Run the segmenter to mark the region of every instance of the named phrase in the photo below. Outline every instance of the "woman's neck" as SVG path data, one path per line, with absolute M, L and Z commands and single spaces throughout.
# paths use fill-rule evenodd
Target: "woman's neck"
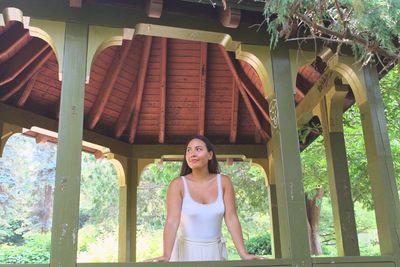
M 209 173 L 208 168 L 203 168 L 205 169 L 192 169 L 192 176 L 193 180 L 200 181 L 206 181 L 210 179 L 210 171 Z

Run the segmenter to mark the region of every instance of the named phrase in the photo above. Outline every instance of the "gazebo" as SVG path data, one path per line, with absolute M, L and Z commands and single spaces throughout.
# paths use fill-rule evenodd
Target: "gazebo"
M 263 167 L 267 175 L 266 183 L 270 196 L 274 259 L 248 262 L 232 261 L 212 263 L 219 266 L 339 266 L 400 266 L 400 208 L 379 85 L 377 66 L 360 67 L 351 55 L 339 55 L 320 43 L 298 47 L 298 43 L 281 43 L 272 51 L 268 46 L 268 34 L 253 28 L 263 21 L 263 3 L 255 1 L 227 1 L 229 7 L 213 6 L 214 1 L 162 0 L 113 1 L 109 0 L 30 0 L 0 0 L 0 115 L 1 151 L 10 135 L 24 128 L 31 129 L 26 133 L 42 140 L 56 139 L 58 147 L 50 266 L 101 266 L 107 263 L 76 263 L 81 159 L 82 149 L 112 160 L 117 168 L 120 183 L 119 262 L 112 266 L 146 266 L 152 263 L 136 263 L 136 209 L 138 177 L 145 166 L 158 158 L 181 155 L 187 138 L 195 134 L 204 134 L 215 144 L 217 153 L 224 158 L 246 158 Z M 317 133 L 310 133 L 305 144 L 299 143 L 298 130 L 317 120 L 322 124 L 339 257 L 317 258 L 310 256 L 300 158 L 300 151 L 317 137 Z M 380 245 L 382 257 L 360 257 L 344 140 L 342 112 L 354 104 L 358 105 L 361 115 Z M 58 137 L 50 136 L 35 127 L 58 132 Z M 183 266 L 205 266 L 211 263 L 178 263 Z M 168 263 L 153 263 L 160 266 Z

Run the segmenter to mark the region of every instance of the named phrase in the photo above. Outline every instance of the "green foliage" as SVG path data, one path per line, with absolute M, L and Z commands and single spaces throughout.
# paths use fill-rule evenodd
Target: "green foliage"
M 259 255 L 270 255 L 272 254 L 271 245 L 271 239 L 270 234 L 266 233 L 268 234 L 256 236 L 252 238 L 251 238 L 245 242 L 246 247 L 249 253 Z
M 50 233 L 46 234 L 35 234 L 31 233 L 24 236 L 25 242 L 24 246 L 18 246 L 0 245 L 0 263 L 5 264 L 44 264 L 49 263 L 50 251 L 50 239 L 51 241 Z
M 356 56 L 358 57 L 365 63 L 369 62 L 375 53 L 388 58 L 390 62 L 385 64 L 391 65 L 394 62 L 399 62 L 400 47 L 397 41 L 400 34 L 400 25 L 397 20 L 400 16 L 400 1 L 388 0 L 373 0 L 369 1 L 357 0 L 322 0 L 317 2 L 309 0 L 267 0 L 264 9 L 264 13 L 267 19 L 267 31 L 271 34 L 270 46 L 275 47 L 280 36 L 288 39 L 293 35 L 292 31 L 295 24 L 297 27 L 297 40 L 308 39 L 319 39 L 329 43 L 338 43 L 351 45 Z M 306 25 L 309 31 L 304 31 Z

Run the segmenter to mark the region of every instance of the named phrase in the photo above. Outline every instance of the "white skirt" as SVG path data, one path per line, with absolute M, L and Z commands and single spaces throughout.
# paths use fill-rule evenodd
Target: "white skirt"
M 222 261 L 228 259 L 225 241 L 223 237 L 210 241 L 203 241 L 191 240 L 180 237 L 178 237 L 175 242 L 171 256 L 170 261 Z

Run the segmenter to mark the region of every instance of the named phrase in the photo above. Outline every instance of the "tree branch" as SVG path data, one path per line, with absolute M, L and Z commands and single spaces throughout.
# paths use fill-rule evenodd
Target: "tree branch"
M 296 16 L 309 26 L 311 29 L 319 31 L 322 33 L 338 38 L 344 41 L 346 40 L 350 40 L 367 48 L 370 52 L 378 54 L 395 60 L 400 62 L 400 54 L 396 54 L 386 50 L 378 46 L 377 42 L 371 42 L 365 39 L 360 36 L 353 34 L 349 31 L 344 34 L 335 31 L 318 24 L 317 24 L 305 15 L 296 10 L 293 14 Z

